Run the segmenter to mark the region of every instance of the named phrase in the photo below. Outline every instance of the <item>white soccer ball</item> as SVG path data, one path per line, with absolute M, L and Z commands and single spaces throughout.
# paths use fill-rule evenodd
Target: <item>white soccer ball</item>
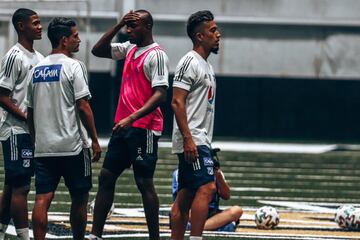
M 88 205 L 88 212 L 92 215 L 94 214 L 95 200 L 94 198 Z M 115 207 L 114 202 L 111 206 L 111 207 L 107 215 L 107 219 L 109 219 L 112 215 L 114 211 Z
M 350 216 L 349 225 L 349 229 L 356 230 L 360 230 L 360 208 L 356 208 L 355 211 L 354 210 Z
M 343 205 L 338 208 L 335 215 L 335 222 L 342 228 L 350 228 L 351 226 L 351 216 L 356 209 L 354 206 L 350 205 Z
M 255 221 L 257 228 L 262 229 L 271 229 L 275 227 L 279 224 L 280 219 L 279 215 L 276 210 L 276 209 L 270 206 L 263 206 L 256 211 L 255 216 Z

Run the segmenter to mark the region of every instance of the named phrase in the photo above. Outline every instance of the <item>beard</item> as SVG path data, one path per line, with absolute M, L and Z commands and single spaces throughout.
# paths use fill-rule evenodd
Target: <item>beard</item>
M 220 47 L 216 47 L 211 49 L 211 53 L 218 54 L 219 48 Z

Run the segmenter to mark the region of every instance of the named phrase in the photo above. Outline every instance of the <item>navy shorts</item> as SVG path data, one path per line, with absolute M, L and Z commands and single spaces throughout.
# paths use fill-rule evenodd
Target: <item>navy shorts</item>
M 16 135 L 12 134 L 6 141 L 1 141 L 2 145 L 4 157 L 5 177 L 5 185 L 16 187 L 21 187 L 30 185 L 31 181 L 31 178 L 34 174 L 33 151 L 33 145 L 29 134 L 18 134 Z
M 90 190 L 92 186 L 91 171 L 91 164 L 90 149 L 83 149 L 79 154 L 74 156 L 40 157 L 35 157 L 35 182 L 36 194 L 42 194 L 51 192 L 55 192 L 56 189 L 60 181 L 61 177 L 63 177 L 66 185 L 72 195 L 79 193 L 86 193 Z
M 148 178 L 153 178 L 156 166 L 157 158 L 158 144 L 159 136 L 155 136 L 151 130 L 131 127 L 127 130 L 117 132 L 112 135 L 109 142 L 107 152 L 104 159 L 103 168 L 108 170 L 117 175 L 119 175 L 127 168 L 133 167 L 135 177 Z
M 207 184 L 207 183 L 215 181 L 214 170 L 214 163 L 210 148 L 204 145 L 199 145 L 201 146 L 197 146 L 197 149 L 199 156 L 198 160 L 193 163 L 188 163 L 184 157 L 184 153 L 178 154 L 179 164 L 178 168 L 179 170 L 178 180 L 179 184 L 178 186 L 178 190 L 184 188 L 188 189 L 192 191 L 197 191 L 197 189 L 203 185 Z

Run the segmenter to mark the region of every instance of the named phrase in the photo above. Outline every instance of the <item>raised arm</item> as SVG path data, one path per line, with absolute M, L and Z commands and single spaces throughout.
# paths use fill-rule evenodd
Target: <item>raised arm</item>
M 138 14 L 132 11 L 131 11 L 123 17 L 119 22 L 105 33 L 94 46 L 92 49 L 92 54 L 98 57 L 107 58 L 112 58 L 111 53 L 111 42 L 115 35 L 129 22 L 139 20 L 140 18 Z

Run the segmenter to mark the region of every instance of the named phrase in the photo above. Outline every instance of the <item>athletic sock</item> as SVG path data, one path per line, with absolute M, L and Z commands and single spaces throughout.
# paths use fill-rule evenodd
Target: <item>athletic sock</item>
M 6 231 L 8 226 L 9 225 L 5 224 L 0 223 L 0 240 L 4 240 Z
M 23 228 L 21 229 L 16 229 L 17 237 L 20 240 L 30 240 L 29 235 L 29 228 Z
M 190 235 L 189 240 L 202 240 L 202 236 L 191 236 Z

